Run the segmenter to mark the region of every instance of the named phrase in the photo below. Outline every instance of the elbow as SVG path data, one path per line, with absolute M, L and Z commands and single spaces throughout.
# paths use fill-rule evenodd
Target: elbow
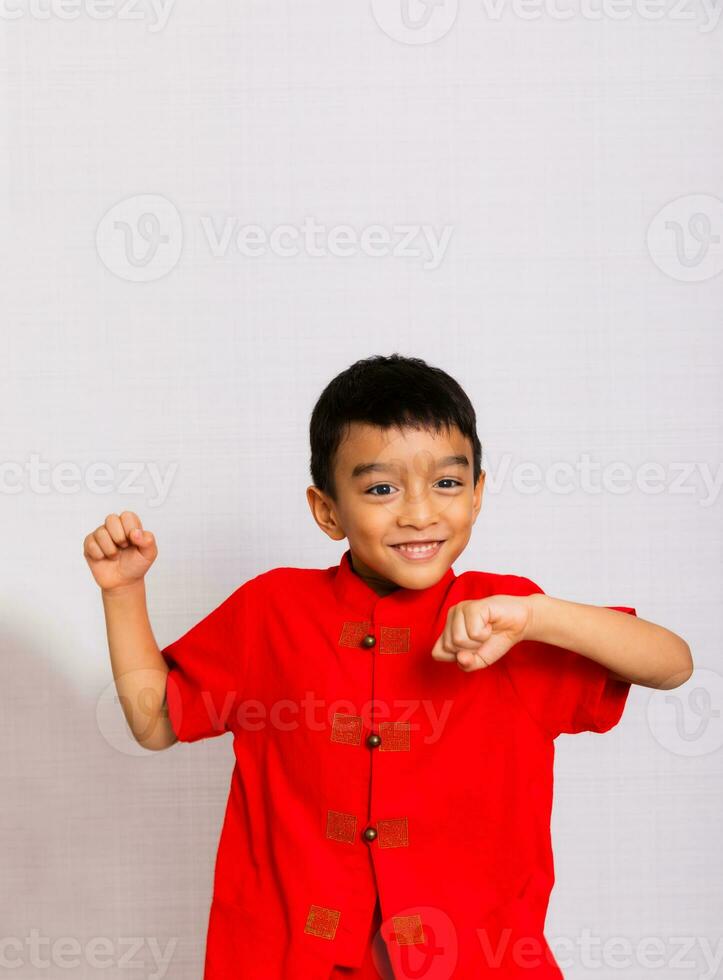
M 178 741 L 174 734 L 171 736 L 165 735 L 161 737 L 140 739 L 136 736 L 136 742 L 143 748 L 150 751 L 157 752 L 162 751 L 170 747 Z
M 675 658 L 671 658 L 670 665 L 665 681 L 659 685 L 659 689 L 668 690 L 675 689 L 688 681 L 692 675 L 694 670 L 694 665 L 691 651 L 688 645 L 685 641 L 681 640 L 676 651 Z
M 140 731 L 132 731 L 133 736 L 138 745 L 149 751 L 160 751 L 169 748 L 179 740 L 171 722 L 164 704 L 164 708 L 151 723 L 144 725 Z

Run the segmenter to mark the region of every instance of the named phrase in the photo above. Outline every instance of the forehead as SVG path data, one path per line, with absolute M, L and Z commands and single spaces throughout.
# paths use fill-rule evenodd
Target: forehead
M 340 444 L 336 456 L 336 471 L 342 478 L 351 479 L 356 466 L 373 463 L 382 463 L 405 470 L 434 465 L 439 458 L 454 455 L 465 455 L 472 466 L 471 443 L 456 426 L 440 428 L 439 433 L 425 428 L 402 427 L 381 428 L 365 423 L 351 422 L 347 434 Z

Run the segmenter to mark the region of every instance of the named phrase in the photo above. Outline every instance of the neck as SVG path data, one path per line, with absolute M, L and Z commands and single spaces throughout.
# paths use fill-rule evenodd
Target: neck
M 351 564 L 352 570 L 371 588 L 379 595 L 383 597 L 401 588 L 395 583 L 378 575 L 362 563 L 359 563 L 352 552 L 350 552 Z

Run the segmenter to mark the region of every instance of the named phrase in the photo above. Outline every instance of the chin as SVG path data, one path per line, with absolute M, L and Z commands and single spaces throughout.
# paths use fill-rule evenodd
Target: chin
M 427 587 L 437 582 L 445 572 L 447 567 L 444 563 L 436 562 L 431 562 L 419 567 L 412 566 L 402 569 L 396 569 L 388 576 L 399 584 L 405 587 L 418 589 Z

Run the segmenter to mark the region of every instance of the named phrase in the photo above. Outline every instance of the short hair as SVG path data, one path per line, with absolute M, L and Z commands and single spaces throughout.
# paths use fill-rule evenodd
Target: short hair
M 336 501 L 336 488 L 333 476 L 335 455 L 353 421 L 383 428 L 408 426 L 433 430 L 438 434 L 442 427 L 456 426 L 462 434 L 470 440 L 473 448 L 473 485 L 481 474 L 482 448 L 476 429 L 476 416 L 471 401 L 459 383 L 443 370 L 429 365 L 420 358 L 394 353 L 388 356 L 378 355 L 358 360 L 330 381 L 317 400 L 310 418 L 310 438 L 311 450 L 310 471 L 313 484 Z

